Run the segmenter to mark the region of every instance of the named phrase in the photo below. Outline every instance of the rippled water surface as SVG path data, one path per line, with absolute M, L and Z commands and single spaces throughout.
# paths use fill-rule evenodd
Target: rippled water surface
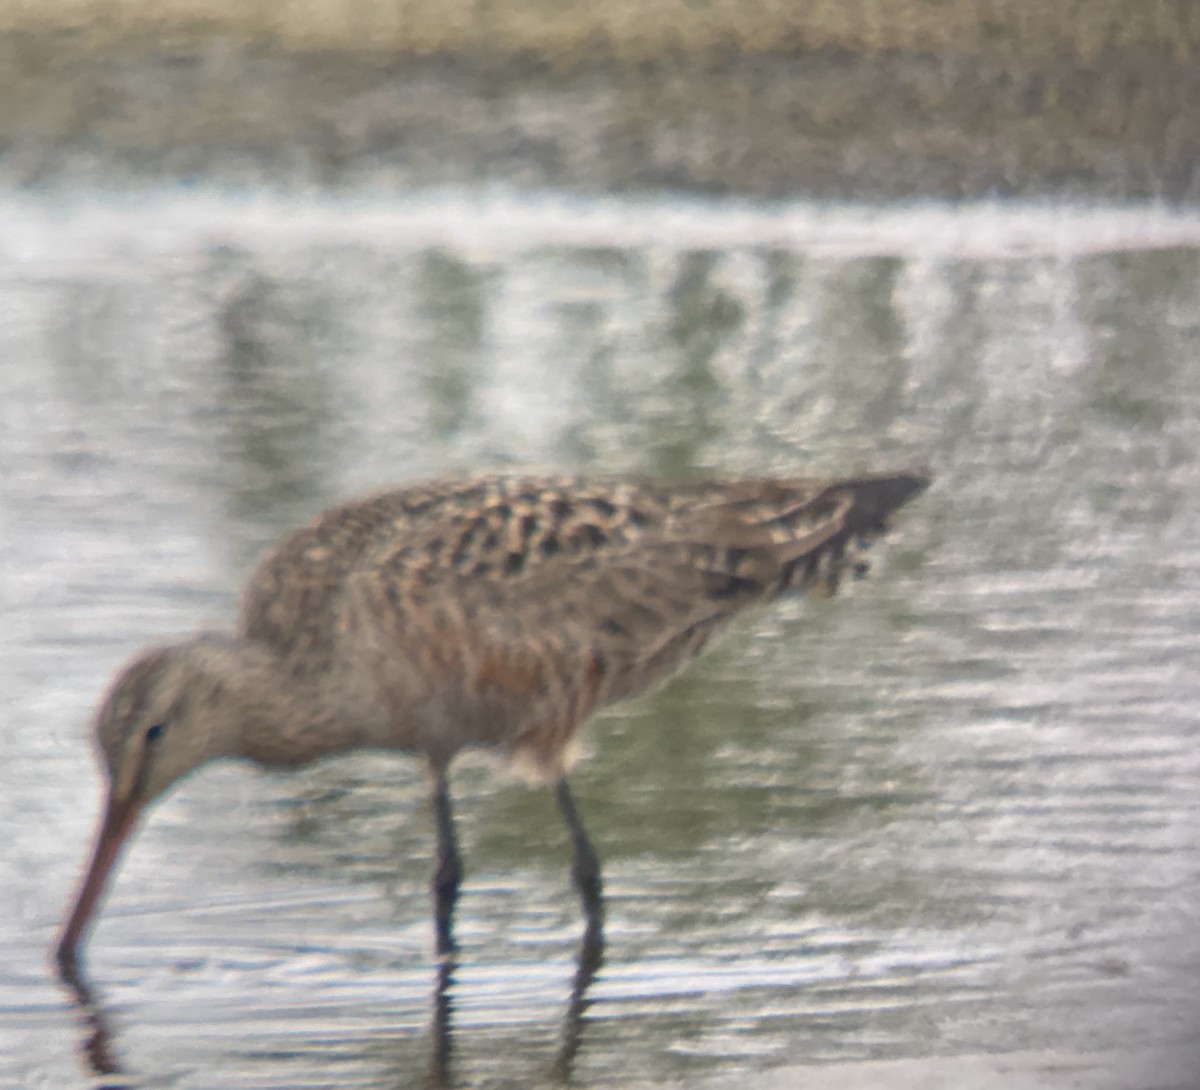
M 85 199 L 0 198 L 0 741 L 0 1085 L 87 1086 L 100 1044 L 120 1071 L 102 1084 L 189 1087 L 409 1087 L 425 1078 L 492 1087 L 540 1086 L 567 1072 L 581 1086 L 674 1083 L 861 1058 L 1180 1045 L 1200 1027 L 1200 679 L 1200 218 L 1136 209 L 1086 211 L 991 206 L 873 211 L 804 206 L 583 203 L 455 196 L 335 203 L 171 192 Z M 833 602 L 789 603 L 748 618 L 697 669 L 594 723 L 592 755 L 575 774 L 577 796 L 606 863 L 610 917 L 606 958 L 582 994 L 575 988 L 580 923 L 553 801 L 481 762 L 463 761 L 454 781 L 468 878 L 459 912 L 460 961 L 447 977 L 434 960 L 427 888 L 433 840 L 422 769 L 403 758 L 363 754 L 282 776 L 230 765 L 195 776 L 153 812 L 125 859 L 89 947 L 90 1011 L 52 980 L 45 957 L 88 846 L 101 795 L 86 722 L 106 678 L 141 643 L 233 619 L 236 589 L 262 546 L 332 500 L 388 481 L 517 465 L 668 474 L 822 471 L 928 463 L 937 477 L 867 580 Z

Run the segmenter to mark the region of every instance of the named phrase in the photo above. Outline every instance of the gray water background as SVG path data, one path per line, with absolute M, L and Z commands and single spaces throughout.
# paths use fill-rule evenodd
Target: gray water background
M 101 794 L 87 717 L 114 668 L 144 642 L 232 621 L 238 584 L 263 546 L 332 500 L 388 482 L 512 466 L 664 474 L 828 472 L 927 463 L 937 483 L 906 515 L 870 579 L 832 602 L 787 603 L 753 616 L 669 689 L 601 716 L 575 790 L 607 869 L 608 956 L 588 992 L 572 1077 L 581 1086 L 662 1085 L 855 1059 L 1052 1049 L 1151 1049 L 1195 1041 L 1200 1023 L 1200 760 L 1196 718 L 1200 607 L 1200 216 L 1148 207 L 758 205 L 717 200 L 573 201 L 499 193 L 343 199 L 175 189 L 0 199 L 0 1086 L 118 1085 L 89 1077 L 80 1052 L 89 1028 L 45 958 L 89 845 Z M 87 967 L 130 1084 L 166 1087 L 418 1086 L 436 1051 L 436 979 L 427 891 L 433 837 L 421 768 L 400 758 L 362 754 L 284 776 L 228 765 L 195 776 L 155 810 L 125 858 L 91 942 Z M 468 878 L 458 917 L 463 952 L 450 988 L 454 1079 L 488 1088 L 547 1084 L 567 1026 L 580 922 L 552 800 L 478 761 L 464 762 L 454 781 Z

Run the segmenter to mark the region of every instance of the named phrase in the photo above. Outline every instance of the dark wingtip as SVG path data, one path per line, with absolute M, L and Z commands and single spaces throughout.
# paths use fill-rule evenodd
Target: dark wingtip
M 835 487 L 848 489 L 853 492 L 855 499 L 852 517 L 857 524 L 864 527 L 882 524 L 890 514 L 926 490 L 933 479 L 927 469 L 922 468 L 888 474 L 873 475 L 841 482 Z
M 896 507 L 901 506 L 922 493 L 929 488 L 932 483 L 932 474 L 927 467 L 920 468 L 899 473 L 894 477 L 896 492 Z
M 918 492 L 923 491 L 931 485 L 933 480 L 933 474 L 931 469 L 925 465 L 911 470 L 907 471 L 905 475 L 912 479 Z

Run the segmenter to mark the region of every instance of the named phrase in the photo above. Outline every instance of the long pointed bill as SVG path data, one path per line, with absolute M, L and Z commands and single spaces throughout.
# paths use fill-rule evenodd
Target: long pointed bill
M 60 973 L 66 981 L 77 979 L 77 949 L 124 844 L 136 822 L 141 806 L 135 798 L 116 800 L 110 796 L 98 834 L 91 862 L 79 890 L 74 907 L 64 927 L 56 949 L 56 957 Z

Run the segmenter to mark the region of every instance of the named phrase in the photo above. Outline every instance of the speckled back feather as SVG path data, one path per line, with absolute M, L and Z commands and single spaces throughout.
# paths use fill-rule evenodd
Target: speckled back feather
M 515 751 L 552 773 L 579 724 L 595 706 L 643 691 L 673 674 L 741 609 L 783 593 L 816 588 L 832 594 L 844 570 L 861 565 L 861 549 L 884 528 L 887 515 L 926 485 L 919 473 L 833 481 L 775 480 L 664 482 L 501 477 L 411 486 L 336 507 L 285 539 L 252 576 L 244 600 L 240 635 L 275 648 L 295 677 L 320 675 L 350 648 L 401 717 L 416 704 L 438 721 L 422 732 L 426 751 L 442 736 L 449 758 L 461 745 L 480 744 Z

